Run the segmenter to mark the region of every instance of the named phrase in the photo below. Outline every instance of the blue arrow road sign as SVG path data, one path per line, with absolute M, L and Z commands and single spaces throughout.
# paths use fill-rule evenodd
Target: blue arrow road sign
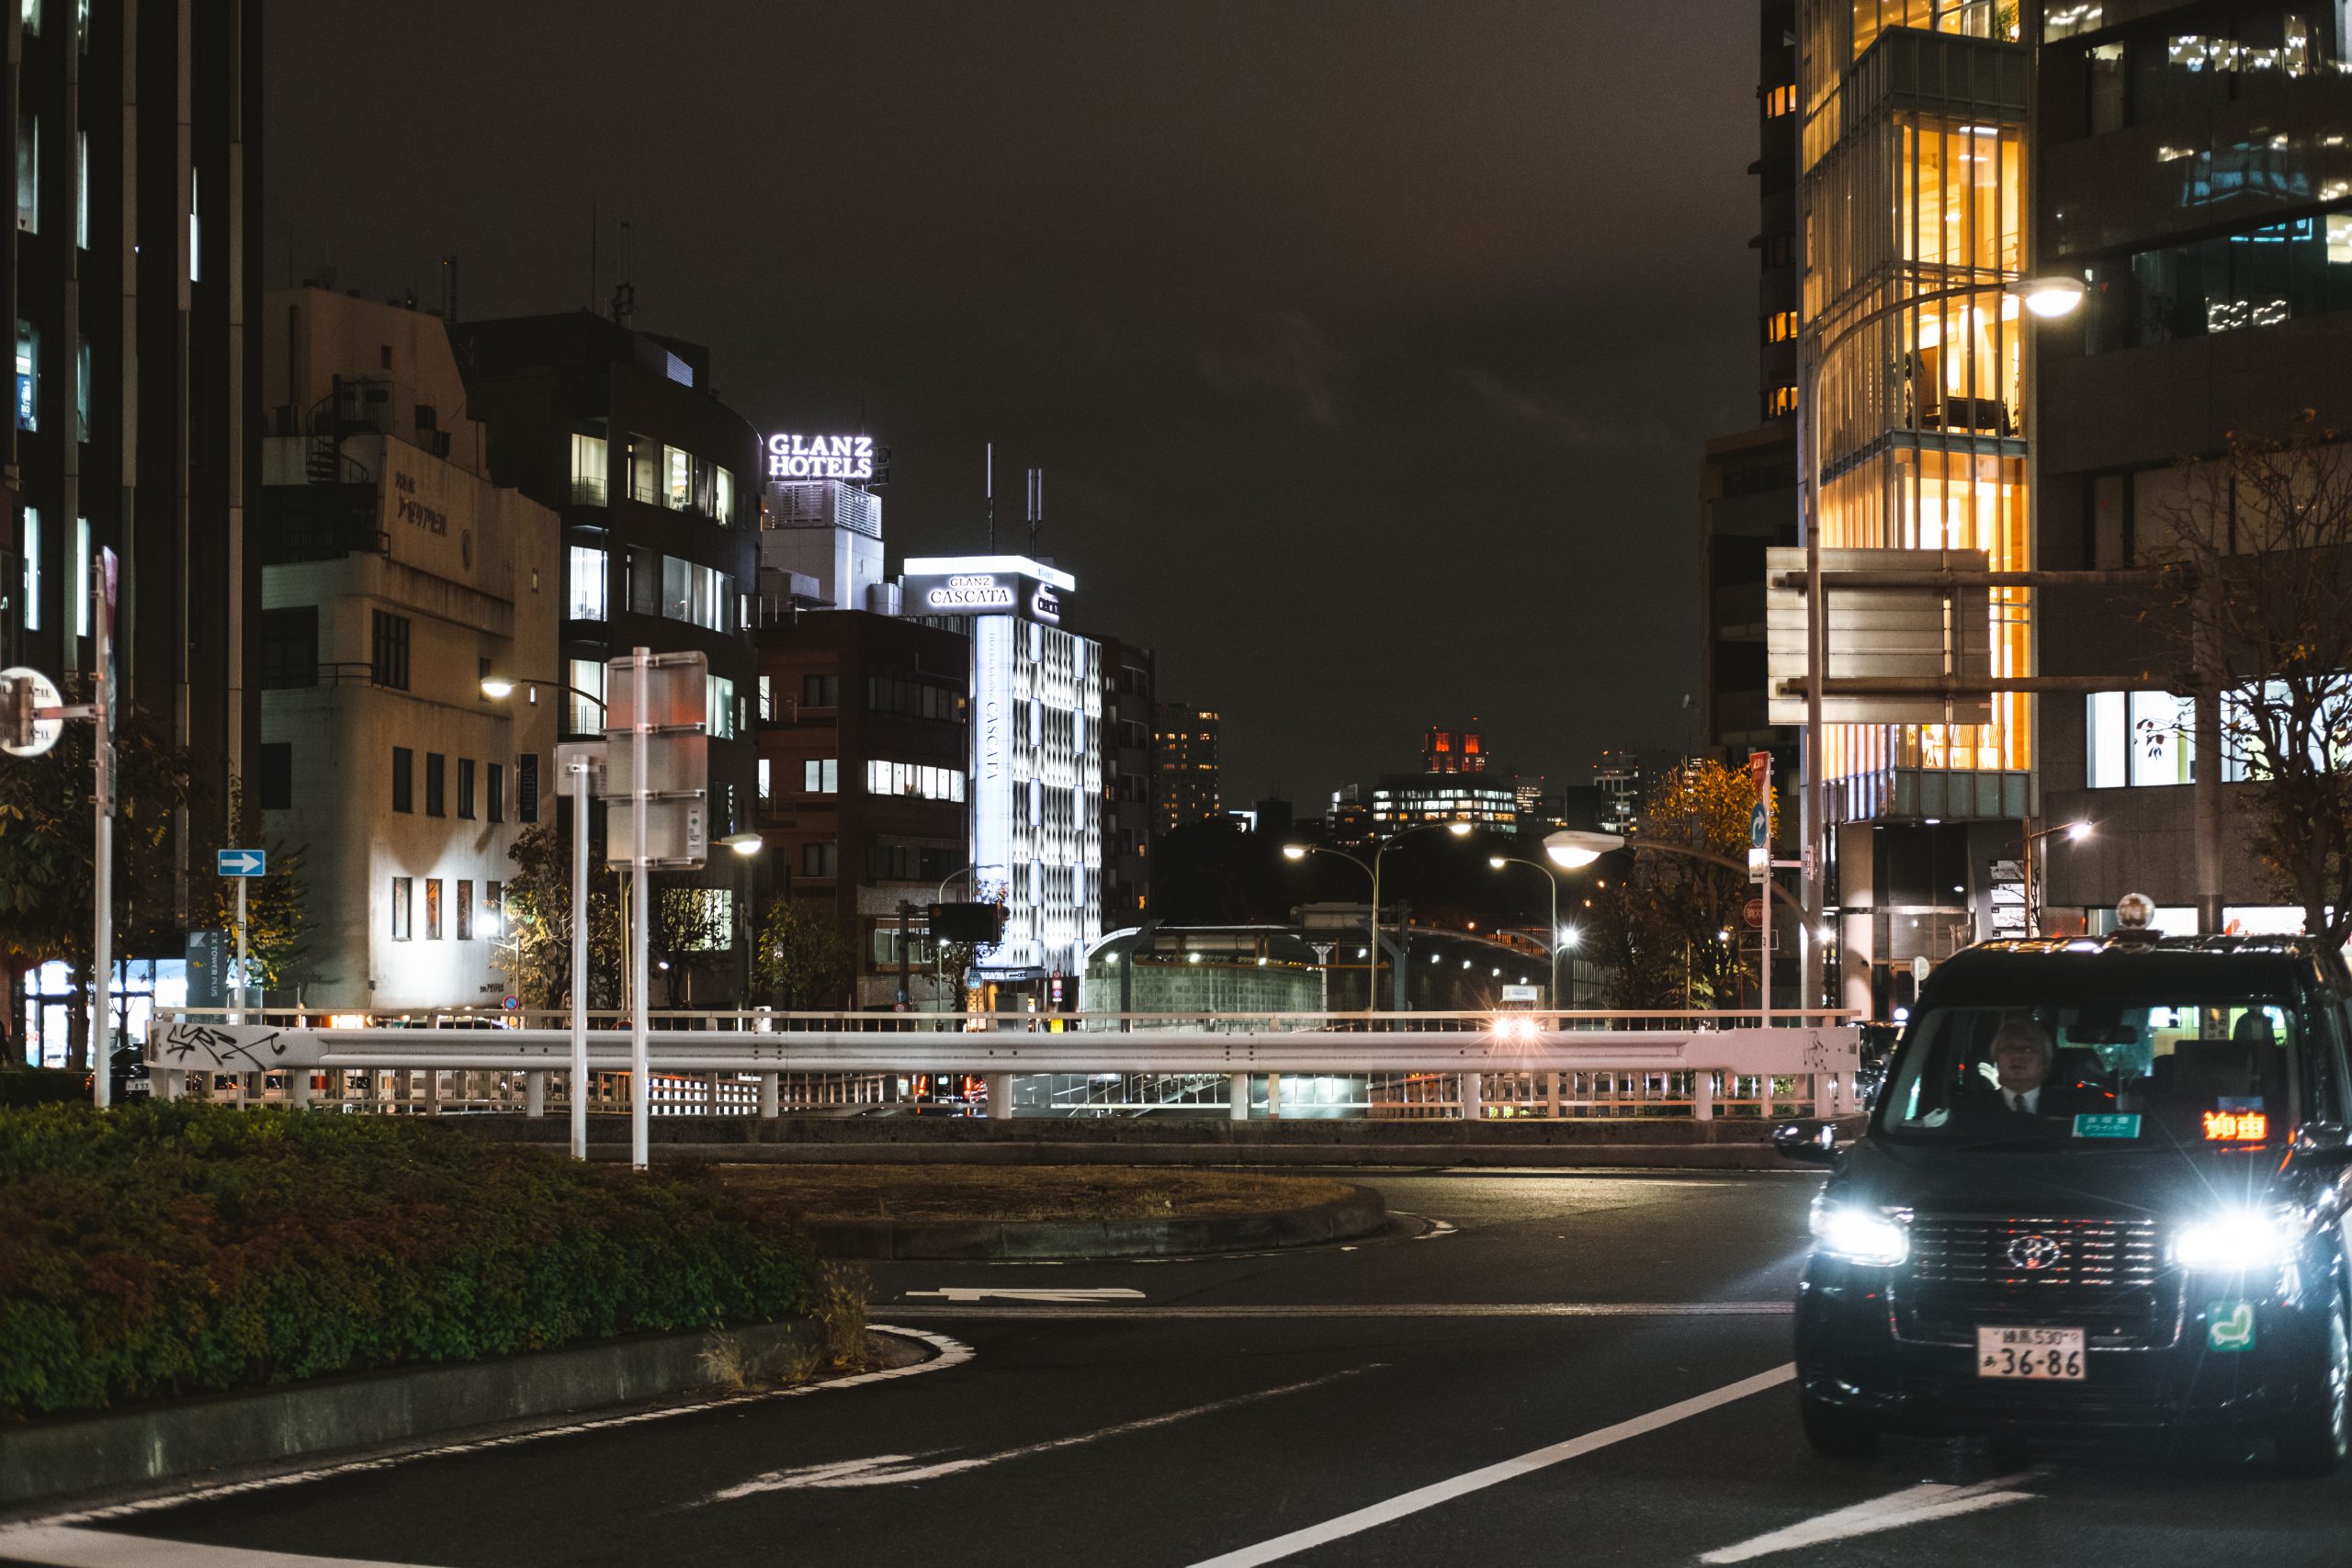
M 243 849 L 224 849 L 217 852 L 217 872 L 220 876 L 232 878 L 258 877 L 266 875 L 266 855 L 265 851 Z
M 1751 819 L 1751 847 L 1755 849 L 1766 849 L 1769 845 L 1769 816 L 1766 807 L 1760 803 L 1753 808 Z

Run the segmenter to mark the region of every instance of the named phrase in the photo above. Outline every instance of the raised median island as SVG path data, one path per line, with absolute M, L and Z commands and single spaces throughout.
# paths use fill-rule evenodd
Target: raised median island
M 1372 1235 L 1387 1223 L 1382 1199 L 1369 1190 L 1329 1178 L 1220 1170 L 925 1163 L 919 1165 L 720 1165 L 717 1173 L 729 1196 L 753 1214 L 770 1213 L 808 1234 L 822 1254 L 842 1258 L 927 1259 L 1182 1255 L 1313 1244 Z

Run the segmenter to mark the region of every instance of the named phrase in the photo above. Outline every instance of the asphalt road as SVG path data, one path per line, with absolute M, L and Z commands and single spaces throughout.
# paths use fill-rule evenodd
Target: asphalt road
M 412 1565 L 741 1563 L 1453 1564 L 1778 1562 L 1819 1567 L 1955 1562 L 2197 1564 L 2258 1556 L 2268 1568 L 2352 1563 L 2352 1478 L 2295 1483 L 2225 1451 L 2157 1461 L 2140 1454 L 2004 1454 L 1958 1444 L 1893 1441 L 1862 1465 L 1821 1461 L 1801 1445 L 1788 1376 L 1789 1303 L 1814 1178 L 1792 1174 L 1687 1178 L 1539 1173 L 1376 1177 L 1393 1208 L 1418 1217 L 1381 1242 L 1278 1255 L 1164 1263 L 877 1266 L 874 1317 L 938 1337 L 953 1348 L 931 1371 L 714 1407 L 0 1533 L 0 1560 L 262 1568 L 327 1558 Z

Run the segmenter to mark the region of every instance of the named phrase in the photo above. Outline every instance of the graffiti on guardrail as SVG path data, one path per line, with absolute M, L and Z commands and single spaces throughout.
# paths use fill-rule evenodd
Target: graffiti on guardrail
M 175 1066 L 194 1065 L 229 1070 L 266 1069 L 287 1052 L 277 1031 L 262 1033 L 193 1023 L 172 1023 L 165 1028 L 161 1042 L 163 1055 Z

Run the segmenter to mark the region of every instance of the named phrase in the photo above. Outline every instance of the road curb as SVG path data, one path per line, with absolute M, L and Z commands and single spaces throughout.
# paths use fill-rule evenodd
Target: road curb
M 802 1221 L 802 1227 L 825 1258 L 939 1261 L 1005 1258 L 1177 1257 L 1315 1245 L 1373 1235 L 1386 1225 L 1385 1201 L 1377 1192 L 1351 1185 L 1340 1198 L 1300 1208 L 1240 1214 L 1080 1222 L 897 1223 L 887 1221 Z
M 1368 1146 L 1341 1145 L 1250 1145 L 1220 1143 L 1116 1145 L 1045 1142 L 1025 1139 L 927 1144 L 887 1143 L 766 1144 L 671 1143 L 655 1145 L 656 1162 L 751 1164 L 963 1164 L 1023 1166 L 1127 1166 L 1387 1168 L 1484 1168 L 1586 1169 L 1783 1170 L 1794 1168 L 1764 1144 L 1472 1145 L 1454 1143 Z M 628 1148 L 591 1146 L 592 1158 L 626 1160 Z
M 712 1384 L 701 1360 L 714 1335 L 693 1333 L 633 1337 L 477 1362 L 397 1369 L 94 1413 L 42 1417 L 0 1433 L 0 1508 L 184 1478 L 212 1471 L 374 1448 L 465 1430 L 672 1395 Z M 728 1329 L 748 1361 L 820 1344 L 821 1333 L 805 1319 Z

